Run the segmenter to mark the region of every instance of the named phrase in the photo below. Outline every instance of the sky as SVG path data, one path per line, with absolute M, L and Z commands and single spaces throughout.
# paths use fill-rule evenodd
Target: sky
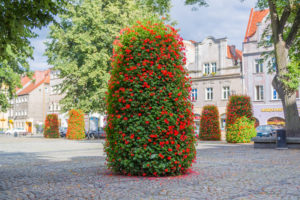
M 177 22 L 176 28 L 180 29 L 179 34 L 186 40 L 193 40 L 199 42 L 208 36 L 212 36 L 216 38 L 220 38 L 227 37 L 229 45 L 235 45 L 238 49 L 242 50 L 242 42 L 244 38 L 250 12 L 251 8 L 255 7 L 256 0 L 246 0 L 242 2 L 239 0 L 208 0 L 209 6 L 207 7 L 201 7 L 196 10 L 191 9 L 193 6 L 184 6 L 184 0 L 172 0 L 172 4 L 173 6 L 170 13 L 171 19 Z M 47 46 L 43 43 L 47 41 L 49 29 L 46 27 L 40 30 L 35 30 L 39 37 L 31 40 L 31 43 L 34 48 L 34 55 L 33 53 L 34 60 L 28 60 L 32 70 L 43 70 L 52 67 L 47 64 L 47 57 L 43 55 Z

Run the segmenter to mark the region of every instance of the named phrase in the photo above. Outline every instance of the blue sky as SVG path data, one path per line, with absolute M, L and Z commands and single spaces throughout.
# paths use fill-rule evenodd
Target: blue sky
M 192 6 L 184 6 L 184 0 L 172 0 L 171 18 L 177 22 L 176 28 L 180 29 L 180 34 L 184 39 L 189 40 L 202 41 L 205 37 L 210 36 L 217 38 L 228 37 L 228 44 L 235 45 L 238 49 L 242 50 L 242 43 L 245 33 L 251 8 L 255 7 L 256 0 L 248 0 L 241 2 L 241 0 L 208 0 L 209 6 L 199 8 L 195 11 L 192 10 Z M 48 33 L 48 28 L 44 28 L 41 30 L 36 30 L 40 37 L 30 40 L 34 48 L 34 60 L 29 61 L 32 70 L 42 70 L 50 67 L 47 63 L 47 57 L 43 56 L 46 47 L 44 43 L 47 39 Z

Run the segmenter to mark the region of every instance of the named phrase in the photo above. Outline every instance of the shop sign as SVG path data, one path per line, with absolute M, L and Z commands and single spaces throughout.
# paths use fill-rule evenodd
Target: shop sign
M 282 112 L 283 110 L 283 108 L 265 108 L 260 110 L 262 111 L 260 112 Z

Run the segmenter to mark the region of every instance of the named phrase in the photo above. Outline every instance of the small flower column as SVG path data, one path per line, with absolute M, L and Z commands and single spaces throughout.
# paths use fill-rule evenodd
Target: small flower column
M 192 109 L 192 105 L 189 100 L 190 86 L 190 81 L 184 68 L 185 61 L 182 39 L 174 28 L 155 18 L 136 22 L 132 27 L 122 30 L 119 39 L 115 41 L 111 75 L 107 97 L 107 112 L 108 116 L 106 130 L 107 140 L 105 146 L 108 166 L 116 172 L 128 175 L 153 176 L 169 176 L 183 174 L 191 166 L 196 154 L 195 148 L 194 125 Z
M 57 114 L 49 114 L 46 116 L 44 132 L 44 137 L 47 138 L 59 138 L 60 134 L 59 136 L 59 131 L 58 127 L 59 125 L 58 118 Z
M 73 109 L 69 111 L 68 130 L 67 128 L 66 138 L 71 139 L 81 139 L 85 138 L 84 125 L 85 127 L 84 120 L 84 114 L 82 110 L 77 109 Z
M 199 139 L 202 140 L 220 140 L 221 138 L 221 134 L 219 118 L 219 114 L 218 109 L 216 106 L 212 105 L 208 105 L 203 107 L 200 123 L 200 128 Z

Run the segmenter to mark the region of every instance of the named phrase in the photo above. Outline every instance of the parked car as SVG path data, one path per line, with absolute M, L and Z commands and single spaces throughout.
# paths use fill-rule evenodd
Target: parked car
M 15 135 L 13 136 L 27 135 L 28 133 L 25 128 L 13 128 L 15 129 L 8 130 L 4 133 L 7 135 Z
M 261 125 L 256 128 L 258 138 L 259 137 L 268 137 L 275 136 L 276 132 L 276 129 L 278 129 L 274 126 L 270 125 Z
M 67 129 L 67 127 L 61 127 L 60 126 L 59 131 L 61 137 L 66 137 Z
M 90 139 L 99 138 L 104 138 L 106 137 L 105 132 L 101 126 L 100 128 L 99 128 L 95 130 L 90 130 L 88 134 L 88 138 Z

